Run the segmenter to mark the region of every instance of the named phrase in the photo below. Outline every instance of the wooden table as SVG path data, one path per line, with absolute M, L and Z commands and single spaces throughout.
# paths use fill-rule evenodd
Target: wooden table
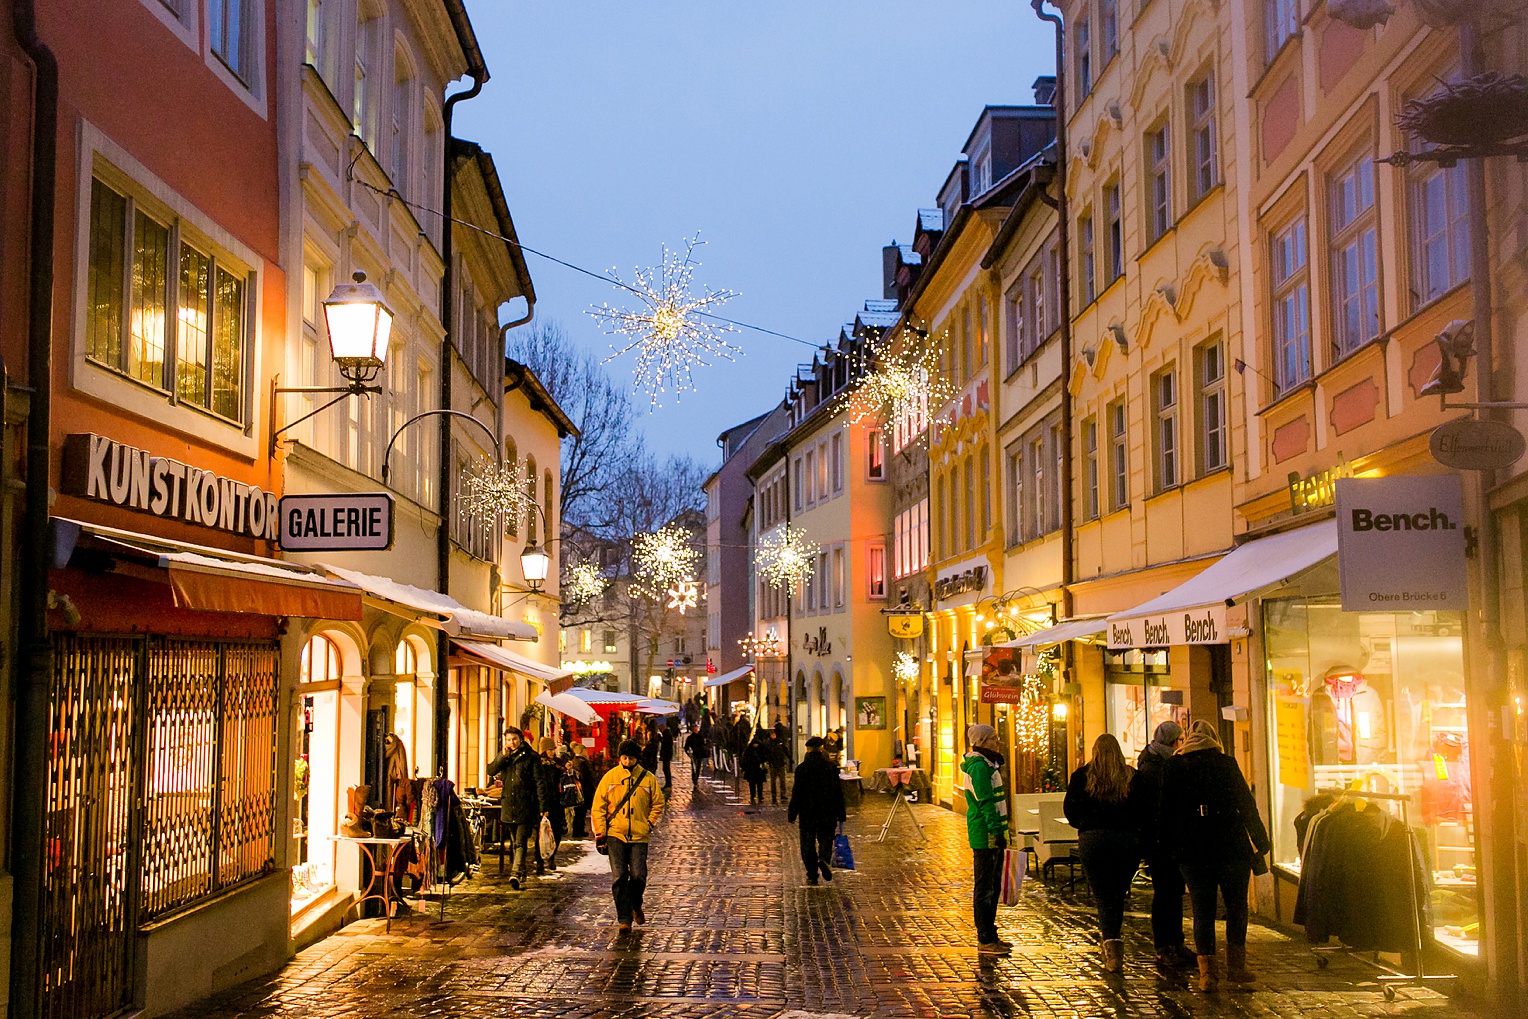
M 371 879 L 361 896 L 357 897 L 346 911 L 370 899 L 381 901 L 384 907 L 385 929 L 390 933 L 390 924 L 398 898 L 393 893 L 392 875 L 398 854 L 404 846 L 413 842 L 412 835 L 393 838 L 358 837 L 337 835 L 330 838 L 334 841 L 356 844 L 359 852 L 372 856 L 373 870 Z M 388 846 L 386 865 L 380 868 L 377 864 L 377 854 L 369 847 Z M 381 893 L 375 890 L 380 877 L 381 883 Z

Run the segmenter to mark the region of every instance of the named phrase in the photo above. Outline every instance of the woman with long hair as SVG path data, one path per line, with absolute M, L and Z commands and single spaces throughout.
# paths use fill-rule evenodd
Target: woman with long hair
M 1068 822 L 1079 832 L 1079 854 L 1095 899 L 1104 969 L 1112 973 L 1121 971 L 1123 963 L 1122 928 L 1126 896 L 1142 855 L 1139 833 L 1145 815 L 1135 771 L 1127 764 L 1118 740 L 1107 732 L 1096 738 L 1089 761 L 1072 774 L 1063 805 Z

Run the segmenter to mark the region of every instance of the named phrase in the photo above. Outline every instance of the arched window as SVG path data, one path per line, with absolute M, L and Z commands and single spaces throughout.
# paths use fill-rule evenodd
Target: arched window
M 545 470 L 543 477 L 543 518 L 547 532 L 546 540 L 550 543 L 553 524 L 553 477 L 550 470 Z
M 312 637 L 302 649 L 300 664 L 300 681 L 304 683 L 320 683 L 339 679 L 341 675 L 340 658 L 338 645 L 331 639 L 321 634 Z
M 395 50 L 395 72 L 390 114 L 390 171 L 394 187 L 407 198 L 414 195 L 411 177 L 412 118 L 414 113 L 414 71 L 407 52 L 400 44 Z
M 505 469 L 511 471 L 518 471 L 518 452 L 516 444 L 512 438 L 506 438 L 504 444 L 504 459 Z M 505 529 L 509 537 L 514 538 L 518 536 L 519 527 L 517 514 L 506 514 Z
M 527 535 L 527 544 L 532 545 L 538 544 L 537 515 L 535 507 L 537 500 L 537 469 L 534 457 L 526 457 L 526 481 L 529 504 L 526 521 Z
M 394 674 L 398 676 L 411 676 L 418 673 L 418 652 L 409 640 L 405 639 L 400 641 L 395 653 L 395 663 Z

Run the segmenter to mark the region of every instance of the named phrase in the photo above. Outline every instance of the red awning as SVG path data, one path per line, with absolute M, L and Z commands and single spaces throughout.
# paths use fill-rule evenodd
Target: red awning
M 196 610 L 359 621 L 362 617 L 362 590 L 350 583 L 276 565 L 216 559 L 192 553 L 168 553 L 160 556 L 161 565 L 167 569 L 176 606 Z

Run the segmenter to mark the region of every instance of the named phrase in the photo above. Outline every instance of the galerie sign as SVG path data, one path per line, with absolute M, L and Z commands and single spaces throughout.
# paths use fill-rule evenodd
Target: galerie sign
M 282 549 L 297 551 L 338 551 L 383 550 L 390 548 L 393 541 L 392 497 L 385 493 L 291 495 L 283 497 L 279 502 L 280 542 Z
M 65 436 L 63 451 L 62 490 L 67 494 L 248 537 L 267 540 L 277 539 L 277 496 L 253 486 L 227 478 L 90 433 L 76 433 Z
M 1156 647 L 1196 644 L 1215 644 L 1227 642 L 1226 629 L 1226 609 L 1222 603 L 1124 619 L 1109 619 L 1107 626 L 1108 645 L 1111 649 Z
M 1461 487 L 1457 475 L 1340 480 L 1337 484 L 1338 551 L 1342 607 L 1346 611 L 1465 610 L 1468 603 L 1465 536 Z

